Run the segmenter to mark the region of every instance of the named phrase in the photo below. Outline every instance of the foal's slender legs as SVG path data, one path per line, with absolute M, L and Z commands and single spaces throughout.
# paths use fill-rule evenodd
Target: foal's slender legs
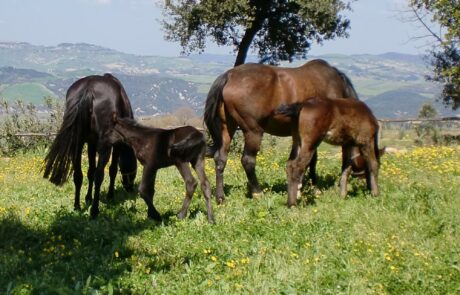
M 214 217 L 211 204 L 211 187 L 205 173 L 205 164 L 204 155 L 200 156 L 199 156 L 194 166 L 192 163 L 193 168 L 196 172 L 198 177 L 200 181 L 201 189 L 206 202 L 207 212 L 207 217 L 209 222 L 211 223 L 215 223 Z
M 93 187 L 95 170 L 96 162 L 96 147 L 94 143 L 88 143 L 87 147 L 88 149 L 88 159 L 89 165 L 87 174 L 88 182 L 88 186 L 87 193 L 85 198 L 85 202 L 88 207 L 91 204 L 92 200 L 92 191 Z
M 256 158 L 257 154 L 260 149 L 261 142 L 262 138 L 262 133 L 250 132 L 246 131 L 244 135 L 245 142 L 243 155 L 241 159 L 241 162 L 248 178 L 249 192 L 251 195 L 253 197 L 262 192 L 255 172 Z
M 311 184 L 314 185 L 318 184 L 317 183 L 316 167 L 317 161 L 317 150 L 315 150 L 311 160 L 309 164 L 309 179 L 311 180 Z
M 161 217 L 159 213 L 156 209 L 153 204 L 153 198 L 155 191 L 155 182 L 157 170 L 156 168 L 145 166 L 143 172 L 142 180 L 139 188 L 139 192 L 142 198 L 145 202 L 148 208 L 148 217 L 157 221 L 161 221 Z
M 306 167 L 310 162 L 315 152 L 314 145 L 307 143 L 303 143 L 295 159 L 290 159 L 288 162 L 287 175 L 288 173 L 288 207 L 295 206 L 297 203 L 297 196 L 300 184 L 301 184 L 303 176 L 305 172 Z
M 185 182 L 186 192 L 182 207 L 178 215 L 179 220 L 180 219 L 184 219 L 188 213 L 188 209 L 192 199 L 195 190 L 197 185 L 197 183 L 192 174 L 188 162 L 178 162 L 177 161 L 176 166 Z
M 109 200 L 113 200 L 114 192 L 115 181 L 118 168 L 118 164 L 120 152 L 120 147 L 116 145 L 113 148 L 112 155 L 111 164 L 109 168 L 109 179 L 110 177 L 109 189 L 107 195 L 107 199 Z
M 347 185 L 349 176 L 352 170 L 351 161 L 352 160 L 348 160 L 346 163 L 342 163 L 342 171 L 340 179 L 340 196 L 343 198 L 345 198 L 347 194 Z
M 378 176 L 378 171 L 379 167 L 378 162 L 374 150 L 374 146 L 373 141 L 372 143 L 364 146 L 359 149 L 366 163 L 366 173 L 367 187 L 371 192 L 373 196 L 378 196 L 379 193 L 377 180 Z
M 74 204 L 74 208 L 75 210 L 79 210 L 81 209 L 80 202 L 80 193 L 82 184 L 83 176 L 81 166 L 81 153 L 83 148 L 82 144 L 78 149 L 77 155 L 75 159 L 72 159 L 72 163 L 74 171 L 73 174 L 73 179 L 75 187 Z
M 91 217 L 94 218 L 98 216 L 99 210 L 100 189 L 103 181 L 104 175 L 104 169 L 110 157 L 111 148 L 109 147 L 103 147 L 99 149 L 98 156 L 99 154 L 97 166 L 95 172 L 95 187 L 94 198 L 92 204 L 92 206 L 90 212 Z

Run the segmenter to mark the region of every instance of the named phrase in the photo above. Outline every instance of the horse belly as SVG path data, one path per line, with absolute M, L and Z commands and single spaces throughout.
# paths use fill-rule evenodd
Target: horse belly
M 266 132 L 272 135 L 277 136 L 284 137 L 293 135 L 292 134 L 292 124 L 291 120 L 278 120 L 274 118 L 268 120 L 264 127 L 265 132 Z
M 342 145 L 346 143 L 347 142 L 347 138 L 344 134 L 344 133 L 339 130 L 333 128 L 329 130 L 328 130 L 325 135 L 323 139 L 323 141 L 332 145 Z

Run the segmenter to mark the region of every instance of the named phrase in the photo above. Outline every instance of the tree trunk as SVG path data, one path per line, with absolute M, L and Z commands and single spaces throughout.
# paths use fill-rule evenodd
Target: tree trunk
M 257 17 L 246 31 L 239 45 L 238 53 L 235 62 L 234 67 L 245 63 L 248 51 L 253 40 L 258 31 L 262 28 L 262 26 L 264 18 L 259 19 Z

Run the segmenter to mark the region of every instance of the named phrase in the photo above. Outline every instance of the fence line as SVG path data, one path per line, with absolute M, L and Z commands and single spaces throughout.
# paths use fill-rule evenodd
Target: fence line
M 460 117 L 456 117 L 455 116 L 451 117 L 431 118 L 418 118 L 396 119 L 378 119 L 379 122 L 381 126 L 386 123 L 407 123 L 411 122 L 414 123 L 419 124 L 422 122 L 439 122 L 456 121 L 460 121 Z M 42 133 L 31 133 L 25 132 L 23 133 L 18 133 L 14 134 L 14 136 L 21 137 L 50 137 L 55 136 L 58 134 L 56 132 Z M 205 130 L 201 128 L 196 128 L 204 133 Z M 175 128 L 179 126 L 177 126 L 169 126 L 166 128 Z

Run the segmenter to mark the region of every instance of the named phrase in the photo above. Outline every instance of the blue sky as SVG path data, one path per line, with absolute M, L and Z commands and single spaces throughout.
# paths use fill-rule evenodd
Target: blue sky
M 177 56 L 180 54 L 180 46 L 176 43 L 164 41 L 159 21 L 162 17 L 161 10 L 158 5 L 161 0 L 0 0 L 0 41 L 7 41 L 28 42 L 32 44 L 52 46 L 65 42 L 84 42 L 103 46 L 129 53 L 144 55 Z M 408 23 L 400 20 L 406 16 L 402 11 L 407 9 L 407 0 L 358 0 L 352 4 L 353 12 L 346 13 L 351 21 L 350 38 L 327 41 L 321 46 L 316 44 L 310 54 L 316 55 L 328 53 L 359 54 L 365 53 L 378 54 L 392 51 L 401 53 L 424 54 L 429 47 L 423 45 L 426 41 L 414 41 L 413 38 L 424 34 L 415 23 Z M 212 53 L 231 54 L 233 49 L 210 44 L 205 52 Z

